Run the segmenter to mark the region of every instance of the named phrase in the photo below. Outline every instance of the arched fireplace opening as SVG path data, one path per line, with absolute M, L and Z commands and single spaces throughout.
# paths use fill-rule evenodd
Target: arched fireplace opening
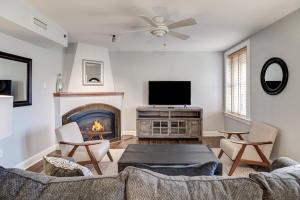
M 121 111 L 117 108 L 110 105 L 99 103 L 90 104 L 78 107 L 66 113 L 62 117 L 62 125 L 72 122 L 76 122 L 78 125 L 82 133 L 85 140 L 91 140 L 100 139 L 99 132 L 105 140 L 106 138 L 112 142 L 121 140 Z

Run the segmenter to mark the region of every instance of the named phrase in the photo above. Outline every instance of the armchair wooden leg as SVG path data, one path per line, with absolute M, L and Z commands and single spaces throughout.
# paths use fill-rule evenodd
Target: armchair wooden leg
M 246 145 L 242 145 L 242 146 L 235 159 L 230 170 L 228 175 L 231 176 L 234 172 L 238 165 L 241 159 L 246 147 Z
M 102 175 L 102 174 L 101 170 L 97 162 L 93 162 L 93 165 L 96 170 L 98 174 L 98 175 Z
M 96 171 L 97 171 L 98 175 L 102 175 L 101 169 L 100 168 L 97 162 L 94 162 L 92 163 Z
M 255 148 L 258 154 L 262 160 L 264 165 L 265 165 L 268 170 L 269 170 L 271 165 L 269 161 L 265 156 L 261 150 L 258 145 L 254 145 Z
M 111 162 L 113 162 L 113 159 L 111 154 L 109 150 L 108 150 L 107 154 Z
M 93 165 L 95 169 L 99 175 L 103 175 L 102 174 L 101 170 L 98 164 L 98 162 L 95 157 L 93 153 L 90 151 L 89 146 L 85 146 L 86 149 L 89 156 L 91 160 L 91 162 Z
M 222 149 L 221 149 L 218 156 L 219 160 L 221 158 L 224 152 Z
M 242 136 L 239 134 L 237 135 L 240 140 L 244 140 Z

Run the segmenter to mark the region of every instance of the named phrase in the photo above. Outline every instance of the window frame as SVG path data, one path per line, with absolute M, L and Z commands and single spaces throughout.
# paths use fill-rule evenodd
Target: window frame
M 224 104 L 223 102 L 224 108 L 224 115 L 230 118 L 249 124 L 251 123 L 251 115 L 250 104 L 251 100 L 250 91 L 251 82 L 250 77 L 251 79 L 250 72 L 251 74 L 250 55 L 250 40 L 245 40 L 247 41 L 242 42 L 235 46 L 224 52 Z M 246 85 L 247 83 L 246 90 L 246 116 L 242 115 L 234 114 L 236 113 L 227 112 L 226 107 L 226 95 L 227 75 L 227 67 L 229 67 L 230 63 L 230 61 L 229 56 L 234 53 L 242 49 L 247 47 L 247 52 L 246 71 L 247 75 L 246 76 Z

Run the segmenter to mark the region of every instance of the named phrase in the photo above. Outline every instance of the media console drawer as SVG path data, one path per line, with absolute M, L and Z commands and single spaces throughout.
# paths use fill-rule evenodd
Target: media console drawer
M 202 137 L 202 120 L 203 112 L 202 108 L 193 107 L 185 108 L 181 108 L 153 107 L 137 107 L 137 122 L 136 126 L 137 128 L 137 136 L 140 138 L 199 138 L 200 141 Z

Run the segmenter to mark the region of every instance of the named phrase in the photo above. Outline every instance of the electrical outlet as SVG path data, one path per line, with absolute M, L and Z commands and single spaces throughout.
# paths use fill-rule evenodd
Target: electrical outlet
M 4 150 L 0 149 L 0 157 L 1 159 L 4 155 L 3 156 L 3 151 Z

